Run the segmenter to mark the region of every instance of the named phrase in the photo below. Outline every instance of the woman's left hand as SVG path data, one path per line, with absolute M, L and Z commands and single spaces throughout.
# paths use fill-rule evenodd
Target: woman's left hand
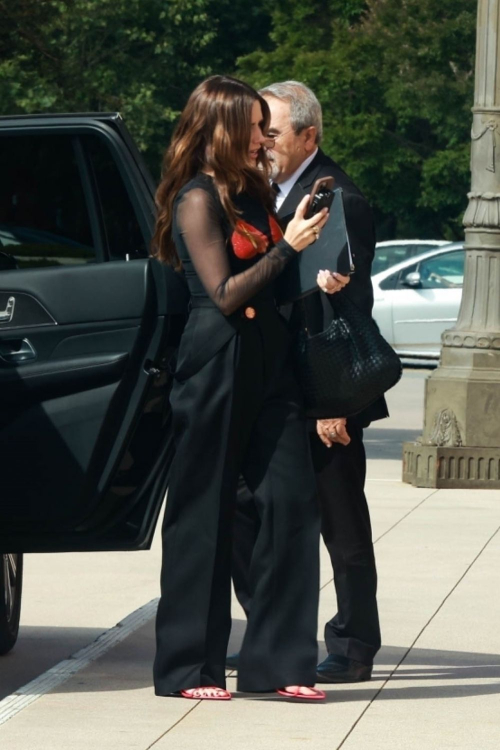
M 350 276 L 345 276 L 336 272 L 333 273 L 327 270 L 319 270 L 317 277 L 317 283 L 322 291 L 328 294 L 332 294 L 342 290 L 350 281 Z

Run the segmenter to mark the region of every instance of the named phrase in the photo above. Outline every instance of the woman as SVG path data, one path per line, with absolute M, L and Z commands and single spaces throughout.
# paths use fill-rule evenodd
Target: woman
M 306 221 L 307 196 L 283 236 L 275 218 L 265 148 L 269 111 L 266 103 L 250 86 L 229 77 L 213 76 L 198 86 L 189 99 L 165 157 L 163 177 L 157 193 L 158 215 L 154 244 L 158 257 L 183 271 L 191 294 L 190 313 L 180 344 L 171 399 L 176 447 L 163 530 L 162 594 L 157 617 L 157 650 L 154 672 L 157 695 L 181 694 L 185 698 L 228 700 L 224 665 L 230 629 L 230 580 L 231 530 L 238 477 L 241 473 L 252 490 L 262 522 L 251 566 L 254 601 L 240 656 L 238 689 L 251 692 L 276 691 L 295 698 L 322 699 L 325 693 L 313 689 L 317 652 L 319 518 L 301 400 L 288 362 L 289 333 L 274 304 L 272 282 L 294 256 L 316 239 L 327 218 L 325 211 Z

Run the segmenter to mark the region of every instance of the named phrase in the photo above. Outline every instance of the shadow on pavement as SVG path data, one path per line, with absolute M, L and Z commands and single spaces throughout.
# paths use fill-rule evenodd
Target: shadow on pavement
M 391 679 L 398 680 L 440 679 L 445 680 L 452 679 L 487 678 L 500 680 L 500 655 L 469 652 L 440 651 L 431 649 L 417 649 L 411 650 Z M 381 649 L 375 660 L 375 670 L 378 676 L 387 678 L 395 663 L 399 662 L 406 650 L 388 647 Z M 383 664 L 390 665 L 384 673 Z
M 13 650 L 0 658 L 0 700 L 6 696 L 12 693 L 61 661 L 70 657 L 77 651 L 95 640 L 107 628 L 61 627 L 21 626 L 19 638 Z
M 463 698 L 482 695 L 500 694 L 500 655 L 469 652 L 459 652 L 424 649 L 412 649 L 397 671 L 390 677 L 392 671 L 397 663 L 403 658 L 408 648 L 400 647 L 383 647 L 376 657 L 372 683 L 361 683 L 347 687 L 340 685 L 320 685 L 327 693 L 327 702 L 347 702 L 370 701 L 388 678 L 391 678 L 376 699 L 386 700 L 435 699 L 440 698 Z M 460 684 L 433 685 L 429 684 L 414 685 L 406 687 L 403 682 L 430 681 L 445 681 L 460 680 Z M 238 694 L 246 699 L 279 701 L 283 700 L 279 696 L 267 695 Z M 319 659 L 326 657 L 326 649 L 324 643 L 320 642 Z M 493 684 L 476 680 L 498 680 Z M 243 621 L 238 621 L 240 625 L 244 627 Z
M 372 682 L 346 686 L 338 685 L 325 685 L 327 701 L 344 702 L 363 702 L 372 700 L 383 684 L 390 677 L 389 681 L 376 698 L 384 700 L 459 698 L 500 693 L 500 654 L 490 654 L 413 648 L 395 674 L 390 676 L 394 667 L 403 657 L 407 649 L 403 647 L 383 647 L 376 658 Z M 154 630 L 154 621 L 150 621 L 135 633 L 83 670 L 77 673 L 76 678 L 68 681 L 55 688 L 54 693 L 100 692 L 147 689 L 152 689 L 152 665 L 155 647 Z M 245 620 L 238 619 L 233 621 L 229 652 L 239 650 L 245 627 Z M 237 697 L 253 700 L 286 700 L 272 694 L 238 694 Z M 324 643 L 320 642 L 320 660 L 326 653 Z M 438 680 L 448 684 L 431 684 Z M 13 658 L 13 654 L 6 659 L 5 664 Z M 406 681 L 419 684 L 405 685 Z M 67 631 L 73 629 L 63 628 L 59 631 Z M 59 629 L 47 629 L 54 632 Z M 449 684 L 455 680 L 458 684 Z
M 376 697 L 377 700 L 401 700 L 455 698 L 500 694 L 500 655 L 469 652 L 459 652 L 419 649 L 413 649 L 395 673 L 390 677 L 392 670 L 405 654 L 406 648 L 386 647 L 381 649 L 375 660 L 375 665 L 372 682 L 346 686 L 338 685 L 320 685 L 327 693 L 327 702 L 364 702 L 373 700 L 385 681 L 391 678 Z M 277 696 L 264 695 L 240 694 L 234 697 L 243 697 L 256 700 L 277 701 L 281 699 Z M 425 684 L 406 686 L 404 682 L 420 682 Z M 437 685 L 431 683 L 437 680 L 448 683 Z M 326 653 L 321 643 L 320 656 Z M 461 684 L 449 684 L 454 680 L 459 680 Z M 495 684 L 489 681 L 496 680 Z

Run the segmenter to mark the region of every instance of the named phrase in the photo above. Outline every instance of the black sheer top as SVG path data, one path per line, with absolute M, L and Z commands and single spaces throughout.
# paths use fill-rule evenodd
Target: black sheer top
M 182 263 L 186 280 L 193 300 L 210 299 L 225 316 L 230 315 L 256 295 L 273 300 L 272 282 L 297 253 L 283 238 L 274 241 L 270 217 L 258 201 L 245 194 L 236 196 L 233 200 L 245 225 L 265 239 L 261 244 L 258 251 L 249 246 L 254 257 L 237 257 L 235 238 L 239 248 L 241 236 L 234 235 L 220 201 L 211 177 L 201 173 L 182 188 L 176 200 L 174 209 L 173 238 Z

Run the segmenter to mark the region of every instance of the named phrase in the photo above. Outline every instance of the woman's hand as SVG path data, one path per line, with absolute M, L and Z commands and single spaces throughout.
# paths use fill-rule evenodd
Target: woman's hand
M 336 272 L 332 273 L 327 270 L 320 270 L 317 276 L 317 283 L 322 291 L 328 294 L 333 294 L 343 289 L 350 281 L 350 276 L 345 276 Z
M 351 439 L 347 432 L 345 418 L 337 418 L 331 419 L 317 420 L 317 424 L 316 426 L 318 435 L 324 444 L 329 448 L 335 443 L 339 443 L 345 446 L 349 444 Z
M 298 252 L 300 252 L 317 239 L 321 230 L 325 224 L 328 218 L 328 211 L 325 207 L 319 212 L 309 219 L 304 219 L 309 203 L 310 196 L 305 196 L 298 206 L 296 210 L 294 218 L 290 221 L 284 235 L 284 239 Z

